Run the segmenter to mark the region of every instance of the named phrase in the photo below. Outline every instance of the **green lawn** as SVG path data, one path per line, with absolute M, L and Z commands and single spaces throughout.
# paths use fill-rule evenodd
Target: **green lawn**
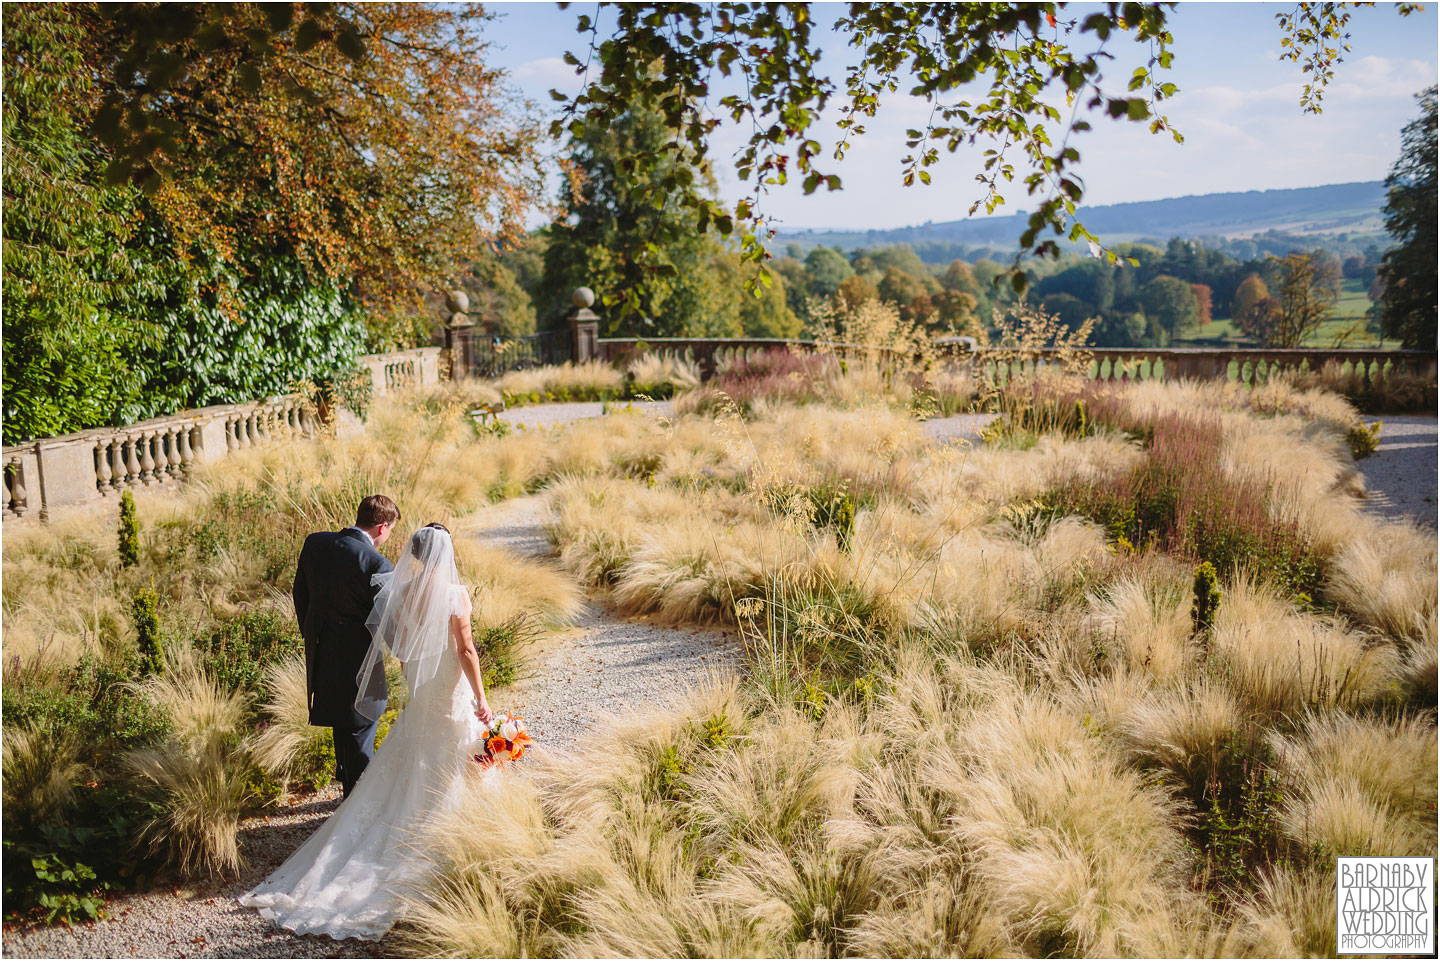
M 1329 318 L 1304 342 L 1303 347 L 1332 348 L 1337 346 L 1367 348 L 1398 345 L 1381 343 L 1376 335 L 1365 329 L 1364 316 L 1370 305 L 1365 285 L 1355 279 L 1345 279 L 1342 283 L 1342 292 Z M 1240 347 L 1254 344 L 1243 336 L 1229 318 L 1215 318 L 1211 323 L 1176 339 L 1175 346 Z

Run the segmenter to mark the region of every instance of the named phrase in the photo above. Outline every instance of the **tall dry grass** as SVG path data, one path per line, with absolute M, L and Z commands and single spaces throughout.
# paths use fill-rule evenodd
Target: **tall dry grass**
M 140 795 L 150 800 L 153 813 L 142 827 L 136 842 L 188 871 L 202 870 L 213 875 L 238 874 L 241 859 L 238 842 L 238 824 L 249 808 L 254 795 L 249 747 L 239 729 L 245 708 L 240 694 L 223 692 L 193 656 L 181 648 L 172 656 L 167 672 L 137 683 L 137 691 L 170 719 L 171 731 L 160 743 L 128 752 L 124 760 Z
M 518 401 L 538 402 L 542 400 L 592 400 L 607 396 L 618 396 L 624 388 L 624 378 L 619 370 L 599 360 L 593 360 L 578 364 L 547 365 L 531 369 L 511 371 L 502 376 L 494 385 L 510 404 Z
M 442 853 L 433 889 L 444 909 L 423 914 L 415 933 L 425 951 L 651 955 L 1030 954 L 1151 956 L 1331 952 L 1334 884 L 1322 861 L 1333 853 L 1433 849 L 1433 823 L 1416 815 L 1435 793 L 1433 714 L 1423 711 L 1426 679 L 1433 693 L 1433 602 L 1421 597 L 1434 551 L 1405 538 L 1394 551 L 1368 548 L 1396 530 L 1353 513 L 1353 470 L 1336 425 L 1347 410 L 1322 396 L 1248 397 L 1227 386 L 1180 383 L 1102 398 L 1128 432 L 1040 434 L 1031 445 L 931 448 L 902 420 L 885 427 L 872 408 L 755 403 L 744 421 L 729 415 L 620 430 L 614 445 L 588 437 L 584 466 L 551 485 L 551 533 L 566 569 L 634 611 L 686 621 L 734 620 L 745 635 L 752 673 L 748 688 L 699 694 L 687 704 L 618 725 L 548 771 L 512 816 L 524 828 L 493 861 L 482 851 L 486 828 L 456 824 L 433 849 Z M 1290 523 L 1323 562 L 1322 597 L 1294 597 L 1240 569 L 1221 571 L 1222 602 L 1212 631 L 1198 632 L 1190 616 L 1193 560 L 1119 543 L 1095 525 L 1044 510 L 1047 493 L 1075 478 L 1097 483 L 1152 456 L 1147 426 L 1176 415 L 1212 417 L 1217 476 L 1262 491 L 1256 523 Z M 857 493 L 853 529 L 843 541 L 805 492 L 829 484 Z M 621 470 L 661 435 L 686 452 Z

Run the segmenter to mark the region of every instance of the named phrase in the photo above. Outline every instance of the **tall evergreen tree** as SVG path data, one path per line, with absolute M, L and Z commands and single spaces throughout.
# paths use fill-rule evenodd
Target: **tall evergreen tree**
M 1437 308 L 1437 87 L 1431 87 L 1417 95 L 1422 115 L 1402 128 L 1402 152 L 1387 178 L 1386 227 L 1400 244 L 1385 254 L 1379 273 L 1385 280 L 1382 320 L 1385 335 L 1399 338 L 1406 349 L 1436 350 Z
M 571 140 L 571 157 L 580 182 L 565 185 L 561 199 L 569 217 L 553 226 L 546 256 L 545 286 L 552 303 L 539 305 L 547 326 L 558 326 L 574 287 L 587 286 L 596 292 L 605 335 L 675 336 L 735 333 L 736 318 L 721 316 L 734 299 L 718 287 L 722 281 L 714 262 L 724 249 L 713 235 L 696 230 L 695 213 L 678 202 L 682 191 L 696 186 L 713 195 L 716 187 L 708 168 L 691 166 L 670 148 L 669 132 L 655 97 L 638 99 L 608 127 L 587 126 Z

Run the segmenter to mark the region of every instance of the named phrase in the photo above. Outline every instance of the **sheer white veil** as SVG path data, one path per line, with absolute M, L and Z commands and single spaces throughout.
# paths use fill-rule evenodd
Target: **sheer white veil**
M 451 534 L 440 528 L 424 527 L 414 532 L 393 572 L 375 575 L 371 582 L 381 587 L 366 623 L 373 639 L 357 677 L 358 691 L 354 709 L 369 720 L 378 719 L 385 709 L 383 686 L 385 650 L 401 661 L 405 679 L 411 694 L 434 676 L 449 645 L 449 620 L 455 608 L 455 588 L 459 583 Z

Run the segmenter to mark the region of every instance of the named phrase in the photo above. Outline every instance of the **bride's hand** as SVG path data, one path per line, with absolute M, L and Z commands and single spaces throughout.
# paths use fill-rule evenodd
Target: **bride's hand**
M 484 724 L 488 726 L 493 719 L 494 715 L 488 703 L 482 703 L 476 712 L 476 717 Z

